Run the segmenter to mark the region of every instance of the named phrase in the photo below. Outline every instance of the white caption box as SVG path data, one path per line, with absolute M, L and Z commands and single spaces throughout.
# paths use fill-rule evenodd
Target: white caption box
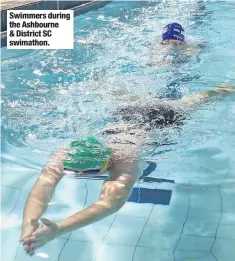
M 7 48 L 10 49 L 73 49 L 74 45 L 74 10 L 7 10 Z M 58 28 L 55 27 L 55 23 L 57 23 Z M 11 27 L 12 25 L 16 26 L 16 23 L 18 27 Z M 54 25 L 53 27 L 52 22 Z M 35 26 L 31 25 L 34 24 Z

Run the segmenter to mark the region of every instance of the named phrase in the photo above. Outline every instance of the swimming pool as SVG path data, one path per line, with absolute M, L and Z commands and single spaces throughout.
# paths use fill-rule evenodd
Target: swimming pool
M 126 104 L 125 95 L 114 96 L 127 90 L 132 94 L 144 97 L 150 94 L 156 96 L 160 94 L 164 86 L 176 86 L 183 95 L 198 91 L 211 89 L 224 81 L 234 83 L 234 47 L 235 39 L 231 32 L 233 28 L 235 3 L 229 2 L 205 2 L 205 9 L 197 5 L 196 1 L 177 3 L 173 1 L 159 1 L 159 3 L 137 2 L 113 2 L 100 9 L 75 18 L 75 50 L 29 51 L 17 51 L 2 49 L 2 187 L 2 259 L 8 261 L 37 260 L 41 259 L 67 261 L 113 260 L 138 261 L 143 259 L 161 261 L 209 261 L 213 260 L 234 261 L 235 226 L 234 125 L 235 109 L 233 96 L 209 104 L 199 109 L 180 131 L 172 130 L 160 135 L 156 134 L 156 140 L 168 144 L 157 148 L 147 159 L 157 163 L 157 168 L 145 171 L 148 179 L 137 182 L 132 199 L 117 213 L 95 224 L 57 239 L 44 247 L 32 258 L 26 257 L 18 243 L 23 208 L 25 200 L 40 171 L 50 154 L 60 147 L 65 146 L 78 135 L 84 138 L 91 133 L 99 137 L 102 128 L 110 119 L 110 114 L 119 105 Z M 205 47 L 187 62 L 173 65 L 168 68 L 148 67 L 149 51 L 152 44 L 159 41 L 163 25 L 174 20 L 184 24 L 190 42 L 204 43 Z M 96 200 L 103 181 L 66 178 L 61 181 L 46 216 L 55 221 L 59 220 L 87 206 Z M 151 191 L 157 201 L 149 202 L 149 194 L 142 197 L 140 192 Z

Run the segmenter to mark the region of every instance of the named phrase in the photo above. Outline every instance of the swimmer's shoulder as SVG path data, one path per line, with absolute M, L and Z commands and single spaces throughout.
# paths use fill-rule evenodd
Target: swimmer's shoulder
M 182 44 L 180 47 L 180 49 L 189 52 L 187 51 L 191 52 L 189 51 L 193 52 L 198 51 L 200 48 L 201 50 L 201 45 L 199 44 L 192 44 L 184 43 L 186 44 Z

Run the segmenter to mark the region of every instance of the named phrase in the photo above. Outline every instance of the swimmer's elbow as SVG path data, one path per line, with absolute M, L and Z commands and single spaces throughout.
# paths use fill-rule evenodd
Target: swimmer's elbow
M 116 199 L 115 210 L 115 212 L 119 211 L 125 204 L 127 201 L 128 199 L 129 193 L 128 196 L 126 196 Z
M 107 205 L 107 207 L 110 213 L 113 213 L 111 214 L 115 213 L 121 209 L 125 204 L 127 200 L 127 198 L 123 199 L 125 198 L 119 198 L 121 199 L 116 199 L 111 202 L 110 201 Z
M 124 205 L 127 201 L 130 195 L 131 191 L 128 189 L 123 190 L 116 190 L 111 192 L 113 193 L 108 196 L 106 194 L 106 197 L 101 195 L 101 198 L 105 205 L 108 209 L 110 212 L 114 213 L 120 210 Z

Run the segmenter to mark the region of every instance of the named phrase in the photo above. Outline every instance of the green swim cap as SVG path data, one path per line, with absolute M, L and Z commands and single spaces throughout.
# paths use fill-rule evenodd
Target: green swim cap
M 94 137 L 88 137 L 88 139 L 79 141 L 75 141 L 71 143 L 67 153 L 69 158 L 63 161 L 64 167 L 64 168 L 77 170 L 96 169 L 102 169 L 106 167 L 107 164 L 108 166 L 108 161 L 111 156 L 111 151 L 100 142 Z

